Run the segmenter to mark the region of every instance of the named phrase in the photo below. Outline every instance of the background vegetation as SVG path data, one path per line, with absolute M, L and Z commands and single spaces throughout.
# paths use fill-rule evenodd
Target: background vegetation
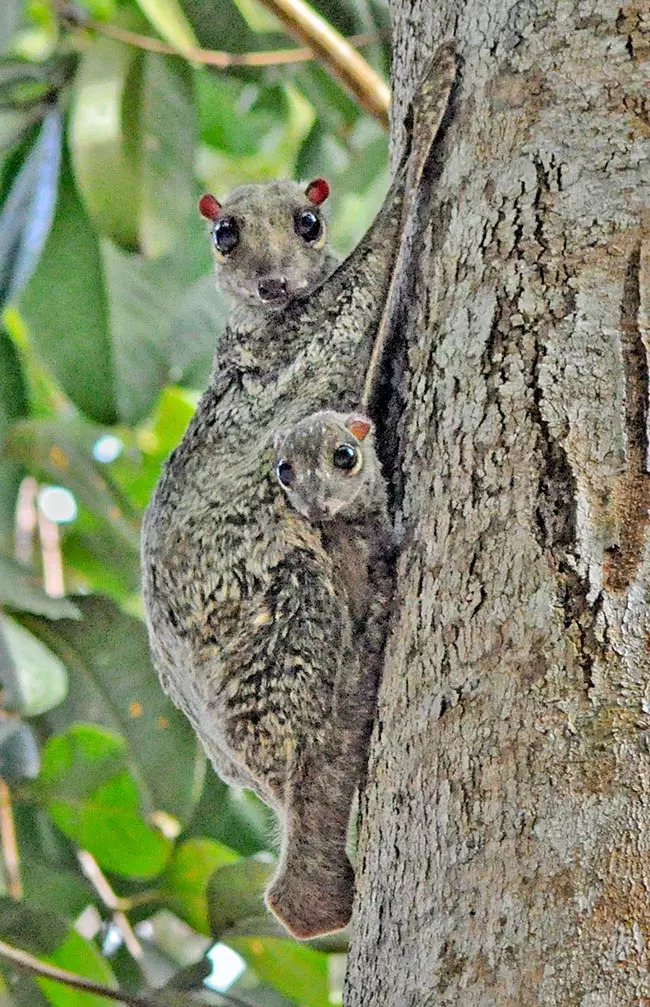
M 324 175 L 332 182 L 332 235 L 341 253 L 349 249 L 372 216 L 386 185 L 386 134 L 314 61 L 219 70 L 188 58 L 148 51 L 114 36 L 129 31 L 161 40 L 170 47 L 244 53 L 294 47 L 273 17 L 253 0 L 90 0 L 79 6 L 55 7 L 43 0 L 2 0 L 0 7 L 0 661 L 0 821 L 4 894 L 0 899 L 0 956 L 8 944 L 75 973 L 134 993 L 168 984 L 155 1003 L 222 1002 L 202 984 L 212 965 L 201 956 L 217 941 L 238 954 L 245 969 L 230 990 L 245 1004 L 323 1006 L 340 1000 L 343 940 L 311 948 L 285 939 L 264 911 L 260 896 L 270 869 L 273 831 L 267 811 L 251 794 L 230 792 L 206 765 L 188 725 L 163 696 L 151 666 L 139 595 L 139 520 L 167 452 L 177 443 L 209 374 L 211 358 L 227 309 L 214 287 L 208 241 L 195 204 L 202 190 L 223 194 L 237 181 Z M 107 998 L 31 977 L 3 960 L 0 980 L 1 1005 L 100 1005 Z M 373 0 L 324 0 L 318 7 L 344 34 L 384 30 L 388 12 Z M 371 64 L 386 74 L 387 46 L 377 43 L 364 51 Z M 216 957 L 212 985 L 229 985 L 224 951 Z

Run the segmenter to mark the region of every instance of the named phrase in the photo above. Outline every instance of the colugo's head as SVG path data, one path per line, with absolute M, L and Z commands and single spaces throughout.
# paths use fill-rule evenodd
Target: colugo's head
M 327 182 L 320 178 L 312 181 L 304 188 L 296 182 L 283 180 L 258 185 L 248 184 L 236 187 L 222 204 L 211 194 L 204 194 L 199 202 L 200 213 L 212 223 L 211 232 L 219 283 L 226 293 L 251 305 L 272 309 L 281 309 L 294 297 L 307 291 L 327 276 L 331 255 L 326 247 L 327 231 L 322 206 L 330 192 Z
M 374 425 L 365 415 L 324 411 L 312 414 L 288 429 L 277 431 L 274 437 L 276 456 L 275 472 L 277 478 L 295 509 L 312 521 L 328 521 L 339 515 L 345 517 L 347 511 L 356 512 L 360 506 L 365 509 L 371 506 L 377 495 L 385 493 L 381 469 L 374 448 Z

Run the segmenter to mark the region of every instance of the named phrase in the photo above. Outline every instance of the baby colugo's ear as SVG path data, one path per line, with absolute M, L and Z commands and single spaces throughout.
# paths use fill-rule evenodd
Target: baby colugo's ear
M 199 211 L 203 217 L 214 222 L 218 217 L 221 210 L 221 205 L 212 194 L 206 193 L 200 199 L 198 205 Z
M 373 430 L 373 424 L 367 417 L 354 414 L 348 417 L 345 422 L 346 427 L 360 442 L 365 439 L 369 432 Z
M 328 197 L 330 190 L 329 185 L 325 179 L 318 178 L 311 181 L 305 189 L 305 194 L 310 201 L 316 205 L 322 204 Z

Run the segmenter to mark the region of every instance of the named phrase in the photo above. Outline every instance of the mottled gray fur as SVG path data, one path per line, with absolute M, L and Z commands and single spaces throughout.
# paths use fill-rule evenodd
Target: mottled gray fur
M 267 904 L 294 935 L 307 938 L 344 927 L 350 918 L 354 886 L 353 871 L 344 851 L 351 799 L 365 763 L 368 731 L 375 703 L 373 662 L 365 662 L 356 645 L 355 621 L 321 531 L 292 508 L 274 476 L 274 430 L 289 427 L 310 413 L 328 409 L 344 411 L 358 407 L 400 240 L 406 171 L 402 168 L 371 230 L 341 267 L 305 298 L 293 298 L 283 310 L 263 312 L 240 305 L 234 310 L 217 352 L 213 377 L 178 448 L 169 457 L 144 519 L 142 544 L 144 600 L 154 658 L 164 688 L 192 722 L 217 771 L 225 779 L 254 789 L 276 812 L 283 830 L 280 865 L 267 893 Z M 417 93 L 410 163 L 424 164 L 444 110 L 456 70 L 451 46 L 438 52 L 432 79 Z

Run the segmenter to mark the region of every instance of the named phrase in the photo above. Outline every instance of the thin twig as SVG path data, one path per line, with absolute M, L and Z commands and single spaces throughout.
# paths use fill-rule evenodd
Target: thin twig
M 362 106 L 384 126 L 388 126 L 388 112 L 390 105 L 390 89 L 381 77 L 334 27 L 323 18 L 304 0 L 261 0 L 281 21 L 290 34 L 309 45 L 316 55 L 342 83 L 350 89 Z
M 20 865 L 11 797 L 10 791 L 4 779 L 0 778 L 0 839 L 2 850 L 7 890 L 11 897 L 18 900 L 23 897 L 23 889 L 20 874 Z
M 43 962 L 26 952 L 0 940 L 0 958 L 10 962 L 16 967 L 40 978 L 52 980 L 76 989 L 95 994 L 134 1007 L 161 1007 L 164 1001 L 158 991 L 154 994 L 137 994 L 109 987 L 66 970 Z M 220 994 L 225 1002 L 232 1004 L 236 1007 L 250 1007 L 245 1002 L 228 994 Z
M 191 62 L 223 69 L 238 67 L 261 67 L 283 65 L 311 61 L 318 56 L 313 49 L 308 47 L 240 53 L 235 53 L 191 47 L 183 48 L 176 47 L 154 37 L 130 31 L 117 25 L 88 18 L 81 20 L 75 16 L 69 19 L 71 23 L 83 28 L 87 28 L 126 44 L 145 50 L 167 55 L 181 56 Z M 350 46 L 360 47 L 373 44 L 387 37 L 386 30 L 350 36 L 347 40 Z M 62 16 L 66 16 L 64 7 Z
M 121 934 L 127 949 L 134 959 L 139 960 L 142 956 L 142 948 L 127 917 L 120 906 L 120 900 L 106 878 L 93 855 L 85 850 L 77 850 L 77 857 L 84 873 L 95 889 L 106 907 L 112 911 L 114 924 Z

